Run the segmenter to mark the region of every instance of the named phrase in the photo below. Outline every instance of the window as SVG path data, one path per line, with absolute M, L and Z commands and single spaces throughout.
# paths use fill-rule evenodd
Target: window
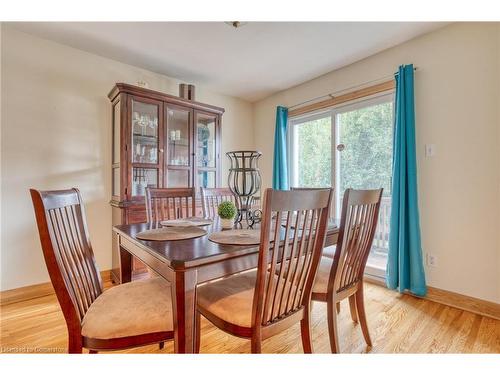
M 378 277 L 384 277 L 388 250 L 392 169 L 393 105 L 393 93 L 386 94 L 333 108 L 323 112 L 290 119 L 289 133 L 289 159 L 290 185 L 294 187 L 334 187 L 336 196 L 332 209 L 332 216 L 340 217 L 343 192 L 349 187 L 357 189 L 384 188 L 377 229 L 367 265 L 366 273 Z
M 331 146 L 332 128 L 332 119 L 330 114 L 322 114 L 320 115 L 308 117 L 294 124 L 291 128 L 291 137 L 292 141 L 290 157 L 291 157 L 291 186 L 298 187 L 320 187 L 331 186 L 332 156 Z

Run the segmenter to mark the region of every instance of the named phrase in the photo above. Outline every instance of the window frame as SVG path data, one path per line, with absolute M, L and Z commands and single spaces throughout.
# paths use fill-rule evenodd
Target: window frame
M 295 116 L 288 119 L 287 136 L 287 148 L 289 151 L 287 154 L 288 178 L 290 187 L 296 187 L 294 183 L 297 179 L 296 162 L 297 152 L 294 152 L 296 140 L 294 134 L 297 126 L 306 122 L 328 117 L 331 117 L 331 176 L 332 180 L 329 184 L 335 189 L 335 197 L 332 203 L 331 213 L 333 217 L 340 217 L 339 212 L 341 209 L 340 205 L 341 193 L 339 190 L 340 184 L 339 167 L 339 154 L 336 150 L 337 142 L 339 138 L 339 130 L 337 124 L 337 115 L 366 107 L 389 102 L 393 102 L 393 111 L 395 111 L 395 90 L 391 89 L 385 91 L 319 110 L 306 113 Z M 380 281 L 385 281 L 385 270 L 367 265 L 365 271 L 365 275 Z
M 296 140 L 294 135 L 296 126 L 302 124 L 306 122 L 317 120 L 322 118 L 331 117 L 331 125 L 333 125 L 333 119 L 331 113 L 331 109 L 325 109 L 327 110 L 317 111 L 312 114 L 306 114 L 299 116 L 293 118 L 288 120 L 287 135 L 287 150 L 293 150 L 295 145 L 294 144 Z M 288 152 L 287 155 L 288 179 L 288 183 L 290 187 L 298 187 L 294 183 L 297 178 L 296 171 L 296 167 L 297 153 Z M 333 164 L 331 165 L 332 169 L 333 169 Z

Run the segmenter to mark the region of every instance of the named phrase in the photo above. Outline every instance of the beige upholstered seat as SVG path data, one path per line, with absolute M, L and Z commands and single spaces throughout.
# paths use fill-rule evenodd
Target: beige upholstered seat
M 252 307 L 257 274 L 257 269 L 251 271 L 242 273 L 211 283 L 200 286 L 197 290 L 197 301 L 198 307 L 205 311 L 210 313 L 227 322 L 242 327 L 251 327 L 252 313 Z M 279 300 L 282 290 L 278 291 L 277 300 Z M 288 288 L 286 288 L 286 295 L 288 295 Z M 291 283 L 286 284 L 291 286 Z
M 235 275 L 222 280 L 200 286 L 197 290 L 197 302 L 199 307 L 228 322 L 243 327 L 251 327 L 252 310 L 252 306 L 257 270 L 247 272 Z
M 327 293 L 328 284 L 330 273 L 333 263 L 333 259 L 324 255 L 321 259 L 315 279 L 313 289 L 313 293 Z
M 169 283 L 163 279 L 157 277 L 141 281 L 131 282 L 116 286 L 104 292 L 91 304 L 82 321 L 82 336 L 98 339 L 106 339 L 132 336 L 156 332 L 173 331 L 172 305 L 171 298 L 171 288 Z

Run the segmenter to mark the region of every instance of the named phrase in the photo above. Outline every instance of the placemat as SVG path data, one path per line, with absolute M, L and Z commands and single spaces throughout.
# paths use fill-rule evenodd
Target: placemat
M 208 238 L 210 241 L 215 242 L 220 244 L 233 245 L 256 245 L 260 244 L 260 230 L 244 229 L 237 229 L 233 230 L 229 230 L 211 233 Z
M 136 234 L 137 239 L 152 241 L 179 240 L 194 238 L 203 236 L 208 232 L 201 228 L 195 227 L 189 226 L 191 227 L 170 227 L 148 230 Z
M 210 225 L 214 222 L 212 220 L 208 219 L 193 217 L 192 218 L 178 219 L 161 221 L 160 223 L 162 226 L 173 227 L 178 227 L 199 226 L 205 226 Z

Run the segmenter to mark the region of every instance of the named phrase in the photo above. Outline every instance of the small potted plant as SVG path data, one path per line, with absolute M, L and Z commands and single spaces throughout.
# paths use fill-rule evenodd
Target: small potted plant
M 229 229 L 233 228 L 234 222 L 234 218 L 236 217 L 237 213 L 237 209 L 234 203 L 230 201 L 224 201 L 219 204 L 218 209 L 218 214 L 220 218 L 222 228 L 225 229 Z

